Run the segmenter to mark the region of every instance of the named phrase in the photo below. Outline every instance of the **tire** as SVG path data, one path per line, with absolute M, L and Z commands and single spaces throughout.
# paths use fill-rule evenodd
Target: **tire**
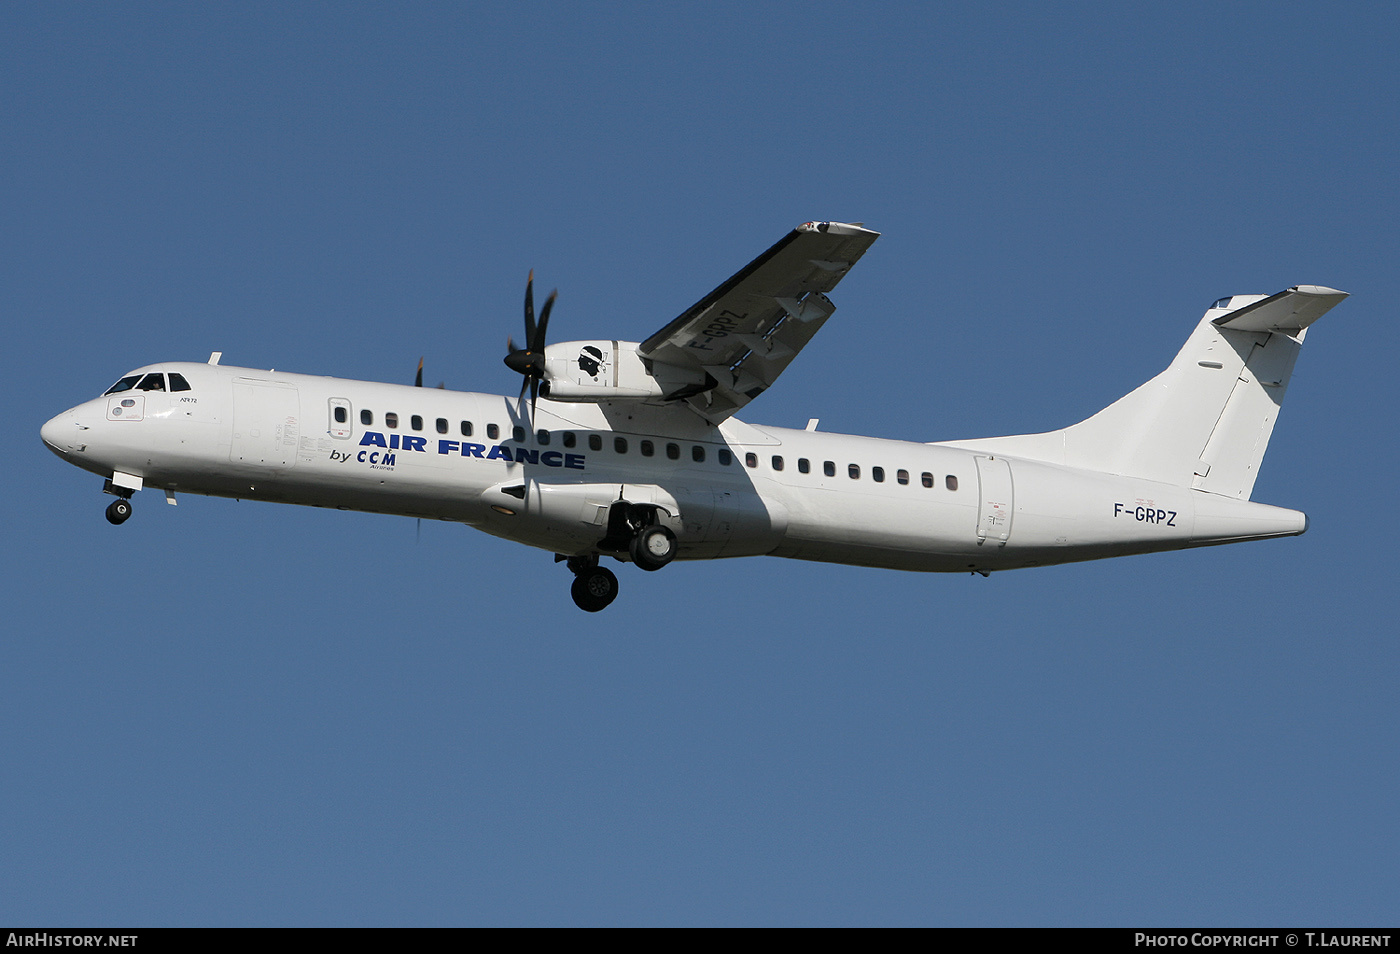
M 649 571 L 659 570 L 673 560 L 679 548 L 674 533 L 664 526 L 654 525 L 643 529 L 635 535 L 630 545 L 629 550 L 632 560 L 639 568 Z
M 580 573 L 576 576 L 571 588 L 572 597 L 577 606 L 587 612 L 598 612 L 610 605 L 617 596 L 619 588 L 616 576 L 608 569 L 595 566 Z
M 119 525 L 125 522 L 130 516 L 132 512 L 132 507 L 129 501 L 125 499 L 118 499 L 109 505 L 106 510 L 106 518 L 112 525 Z

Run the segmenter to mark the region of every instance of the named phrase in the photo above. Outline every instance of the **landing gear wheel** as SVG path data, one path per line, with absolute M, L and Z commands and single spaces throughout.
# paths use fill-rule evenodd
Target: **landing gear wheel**
M 107 508 L 105 514 L 108 521 L 114 525 L 119 525 L 125 522 L 131 515 L 132 511 L 132 507 L 129 501 L 125 499 L 118 499 L 110 504 Z
M 632 540 L 629 549 L 632 560 L 639 568 L 649 571 L 658 570 L 668 564 L 675 557 L 678 547 L 675 535 L 665 526 L 654 525 L 640 530 Z
M 571 594 L 577 606 L 587 612 L 597 612 L 607 607 L 616 598 L 619 588 L 616 576 L 608 569 L 595 566 L 578 573 L 571 587 Z

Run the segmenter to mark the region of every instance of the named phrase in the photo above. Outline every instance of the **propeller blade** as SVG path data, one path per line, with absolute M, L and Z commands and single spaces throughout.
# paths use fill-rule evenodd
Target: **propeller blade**
M 424 358 L 420 356 L 420 360 L 418 364 L 415 380 L 415 387 L 422 387 Z
M 557 297 L 557 288 L 549 296 L 542 310 L 538 324 L 536 337 L 532 338 L 528 346 L 530 350 L 541 354 L 545 351 L 547 325 L 550 313 Z
M 543 306 L 537 324 L 534 307 L 532 270 L 528 274 L 524 305 L 526 339 L 523 350 L 517 348 L 512 337 L 508 336 L 505 364 L 524 378 L 518 400 L 523 412 L 524 395 L 528 389 L 531 397 L 530 410 L 533 417 L 540 389 L 540 383 L 546 371 L 545 356 L 548 321 L 558 294 L 557 289 L 552 291 Z

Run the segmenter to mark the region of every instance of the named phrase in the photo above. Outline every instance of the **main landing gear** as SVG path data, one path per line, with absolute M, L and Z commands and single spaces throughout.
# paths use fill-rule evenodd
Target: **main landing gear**
M 598 612 L 610 605 L 617 596 L 619 586 L 617 578 L 611 571 L 598 565 L 596 556 L 572 557 L 568 559 L 568 567 L 576 574 L 571 589 L 571 595 L 577 606 L 587 612 Z
M 665 566 L 675 557 L 678 547 L 675 535 L 670 529 L 659 522 L 658 508 L 653 505 L 618 501 L 610 508 L 606 536 L 598 545 L 600 550 L 617 554 L 626 553 L 637 566 L 648 571 L 655 571 Z
M 629 553 L 634 563 L 643 570 L 654 571 L 663 567 L 673 559 L 678 549 L 676 537 L 666 526 L 654 525 L 640 530 L 634 535 L 629 545 Z
M 651 505 L 640 505 L 619 501 L 613 505 L 609 514 L 607 536 L 597 545 L 600 550 L 622 557 L 624 553 L 640 568 L 647 571 L 659 570 L 674 559 L 678 551 L 677 537 L 669 528 L 658 522 L 657 508 Z M 587 612 L 597 612 L 607 607 L 618 595 L 618 582 L 614 573 L 598 565 L 598 554 L 568 557 L 558 556 L 557 560 L 566 560 L 568 567 L 576 576 L 570 592 L 577 606 Z

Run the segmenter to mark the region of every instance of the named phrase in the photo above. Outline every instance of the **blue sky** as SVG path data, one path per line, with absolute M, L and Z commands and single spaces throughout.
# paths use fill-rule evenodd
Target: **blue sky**
M 0 710 L 0 922 L 37 925 L 764 924 L 1385 925 L 1400 916 L 1396 619 L 1394 369 L 1400 15 L 1388 4 L 243 4 L 6 4 L 0 12 L 3 223 L 0 239 L 10 469 L 20 475 L 6 510 Z M 99 479 L 62 464 L 39 443 L 39 424 L 141 364 L 225 353 L 224 363 L 409 383 L 421 354 L 430 384 L 513 393 L 519 380 L 500 363 L 528 269 L 560 293 L 552 337 L 644 339 L 800 221 L 859 220 L 884 234 L 833 296 L 839 311 L 746 420 L 927 441 L 1045 430 L 1083 419 L 1163 368 L 1214 298 L 1315 282 L 1354 293 L 1309 335 L 1253 499 L 1307 511 L 1312 529 L 1297 539 L 978 577 L 919 575 L 761 559 L 621 571 L 622 597 L 597 617 L 577 612 L 551 556 L 446 524 L 184 496 L 176 509 L 145 493 L 121 529 L 105 523 Z

